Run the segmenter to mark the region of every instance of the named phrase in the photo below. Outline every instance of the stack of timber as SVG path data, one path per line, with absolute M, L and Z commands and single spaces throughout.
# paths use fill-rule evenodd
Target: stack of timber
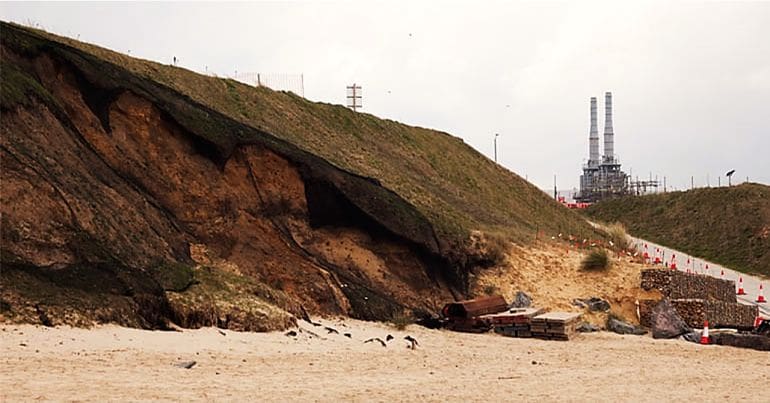
M 536 316 L 542 314 L 544 310 L 541 308 L 515 308 L 504 312 L 481 317 L 490 323 L 493 327 L 496 333 L 511 337 L 523 337 L 521 338 L 533 337 L 530 328 L 532 319 Z
M 532 319 L 530 327 L 531 331 L 533 337 L 550 340 L 569 340 L 575 334 L 577 325 L 581 317 L 581 313 L 555 312 L 538 315 Z

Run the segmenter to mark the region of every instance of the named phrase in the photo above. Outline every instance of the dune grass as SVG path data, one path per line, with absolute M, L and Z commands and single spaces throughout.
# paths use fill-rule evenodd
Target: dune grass
M 610 269 L 611 263 L 608 252 L 604 249 L 595 249 L 590 252 L 581 262 L 581 269 L 585 271 L 602 271 Z

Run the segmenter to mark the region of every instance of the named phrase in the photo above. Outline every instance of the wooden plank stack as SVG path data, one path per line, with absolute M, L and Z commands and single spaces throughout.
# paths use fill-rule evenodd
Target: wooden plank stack
M 486 315 L 482 318 L 488 321 L 493 326 L 496 333 L 511 337 L 521 337 L 523 338 L 532 337 L 530 326 L 532 318 L 543 313 L 543 309 L 539 308 L 515 308 L 498 314 Z
M 568 340 L 575 334 L 575 330 L 581 317 L 581 313 L 555 312 L 538 315 L 532 319 L 530 329 L 533 337 L 550 340 Z

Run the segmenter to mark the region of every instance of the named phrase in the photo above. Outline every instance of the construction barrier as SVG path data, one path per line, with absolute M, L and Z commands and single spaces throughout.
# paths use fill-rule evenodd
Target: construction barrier
M 746 295 L 743 285 L 743 282 L 742 277 L 739 277 L 738 287 L 737 291 L 737 295 Z

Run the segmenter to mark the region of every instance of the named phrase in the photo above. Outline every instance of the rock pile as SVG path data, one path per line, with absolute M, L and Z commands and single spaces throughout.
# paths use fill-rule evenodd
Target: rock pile
M 530 307 L 532 303 L 532 299 L 529 295 L 522 291 L 517 291 L 513 300 L 509 306 L 509 308 L 526 308 Z
M 573 305 L 585 308 L 592 312 L 606 312 L 610 310 L 610 306 L 609 302 L 597 297 L 592 297 L 585 299 L 574 299 L 572 302 Z
M 753 323 L 758 314 L 758 308 L 753 305 L 747 305 L 718 301 L 698 299 L 678 299 L 670 301 L 675 310 L 688 326 L 696 328 L 702 327 L 705 320 L 709 321 L 710 326 L 714 328 L 733 328 L 743 330 L 753 329 Z M 642 300 L 640 304 L 640 322 L 646 326 L 653 326 L 652 319 L 653 309 L 659 302 L 652 300 Z
M 607 321 L 607 329 L 616 333 L 620 334 L 643 335 L 647 331 L 640 327 L 634 325 L 615 318 L 610 316 Z
M 652 310 L 650 317 L 653 338 L 672 338 L 690 332 L 691 330 L 667 298 L 663 298 Z
M 736 302 L 734 281 L 723 280 L 704 275 L 684 273 L 676 270 L 664 269 L 648 269 L 642 271 L 641 278 L 641 287 L 646 290 L 650 290 L 654 289 L 658 290 L 666 297 L 672 299 L 700 299 L 721 301 L 728 302 Z
M 646 290 L 659 290 L 669 301 L 671 305 L 687 326 L 696 328 L 700 328 L 705 320 L 709 321 L 710 325 L 715 328 L 726 328 L 749 329 L 753 327 L 753 322 L 758 313 L 757 306 L 738 304 L 735 294 L 735 286 L 733 281 L 722 280 L 703 275 L 683 273 L 675 270 L 661 269 L 650 269 L 642 271 L 641 287 Z M 640 323 L 644 326 L 655 328 L 653 311 L 660 301 L 656 300 L 640 300 Z

